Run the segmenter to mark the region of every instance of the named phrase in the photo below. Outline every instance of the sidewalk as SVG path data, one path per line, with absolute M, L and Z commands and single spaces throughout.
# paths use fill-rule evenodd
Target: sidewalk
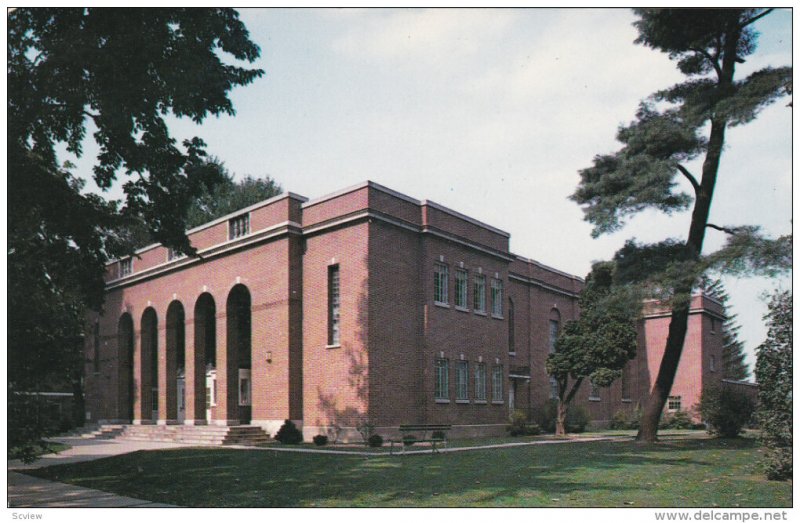
M 73 485 L 55 482 L 25 475 L 24 471 L 56 465 L 78 463 L 137 451 L 183 447 L 187 445 L 170 443 L 83 439 L 79 437 L 56 438 L 55 441 L 72 445 L 70 449 L 54 454 L 44 455 L 33 463 L 25 464 L 18 460 L 7 461 L 7 490 L 9 507 L 50 508 L 82 507 L 87 508 L 92 507 L 165 508 L 174 506 L 119 495 Z

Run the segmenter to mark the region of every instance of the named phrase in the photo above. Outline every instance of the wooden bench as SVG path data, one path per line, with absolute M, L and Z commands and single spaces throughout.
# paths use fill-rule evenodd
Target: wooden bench
M 397 439 L 390 440 L 390 453 L 392 455 L 395 443 L 399 444 L 404 454 L 406 447 L 418 443 L 430 443 L 432 448 L 432 453 L 438 453 L 437 445 L 443 445 L 446 449 L 447 445 L 447 432 L 451 429 L 451 425 L 439 424 L 408 424 L 398 426 L 401 437 L 398 441 Z

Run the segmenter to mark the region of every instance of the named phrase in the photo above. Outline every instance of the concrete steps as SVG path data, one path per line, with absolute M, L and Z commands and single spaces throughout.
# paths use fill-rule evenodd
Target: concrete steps
M 149 441 L 182 443 L 196 445 L 255 445 L 270 442 L 271 438 L 259 426 L 229 426 L 199 425 L 195 426 L 185 425 L 125 425 L 122 431 L 117 435 L 116 439 L 131 441 Z

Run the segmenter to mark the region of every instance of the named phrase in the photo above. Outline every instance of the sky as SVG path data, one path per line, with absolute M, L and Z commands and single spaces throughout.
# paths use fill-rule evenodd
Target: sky
M 511 251 L 583 278 L 595 260 L 609 259 L 630 237 L 647 242 L 686 237 L 690 212 L 668 216 L 649 210 L 630 220 L 622 230 L 595 240 L 579 206 L 568 199 L 579 183 L 579 170 L 591 166 L 594 155 L 617 151 L 616 129 L 632 120 L 640 100 L 684 79 L 666 55 L 635 44 L 634 14 L 626 9 L 364 9 L 342 10 L 302 9 L 241 9 L 240 16 L 263 53 L 254 65 L 265 70 L 265 76 L 230 93 L 237 115 L 209 118 L 200 125 L 172 118 L 168 124 L 178 140 L 199 134 L 207 143 L 209 151 L 237 175 L 271 176 L 289 191 L 314 198 L 368 179 L 413 197 L 433 201 L 511 233 Z M 791 233 L 792 203 L 791 111 L 785 99 L 764 110 L 754 123 L 729 129 L 709 221 L 722 225 L 759 225 L 772 236 Z M 791 289 L 790 277 L 779 279 L 724 279 L 732 301 L 729 313 L 737 315 L 752 369 L 755 348 L 767 336 L 762 317 L 767 311 L 762 294 L 776 288 Z M 775 11 L 758 22 L 759 49 L 737 68 L 738 79 L 766 65 L 791 65 L 791 11 Z M 708 230 L 705 252 L 718 248 L 724 240 L 723 232 Z M 89 146 L 78 167 L 88 173 L 94 159 Z M 699 176 L 698 161 L 687 166 Z

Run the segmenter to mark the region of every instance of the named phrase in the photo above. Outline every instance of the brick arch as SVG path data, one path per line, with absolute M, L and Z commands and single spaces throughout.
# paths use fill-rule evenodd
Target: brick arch
M 166 319 L 166 337 L 162 357 L 159 363 L 159 370 L 158 374 L 159 380 L 159 422 L 168 424 L 176 422 L 178 418 L 177 395 L 177 383 L 178 369 L 185 367 L 185 314 L 183 304 L 178 300 L 174 300 L 167 306 Z
M 252 359 L 252 300 L 250 290 L 243 284 L 236 284 L 229 293 L 226 302 L 226 360 L 225 364 L 227 380 L 226 384 L 228 419 L 237 419 L 242 423 L 249 423 L 251 419 L 251 408 L 246 405 L 240 405 L 240 398 L 246 394 L 248 398 L 250 394 L 250 378 L 243 384 L 240 374 L 241 370 L 251 371 Z M 241 386 L 246 386 L 246 391 L 239 390 Z
M 186 419 L 188 423 L 197 424 L 203 424 L 208 422 L 206 411 L 206 375 L 208 371 L 216 367 L 217 337 L 217 311 L 216 302 L 211 292 L 203 292 L 195 299 L 193 318 L 193 343 L 187 346 L 186 365 Z
M 136 392 L 134 417 L 142 422 L 149 422 L 153 417 L 158 407 L 157 402 L 153 401 L 154 395 L 157 399 L 158 389 L 158 315 L 153 307 L 148 307 L 142 312 L 137 375 L 139 375 L 138 386 Z
M 134 340 L 135 332 L 133 318 L 130 313 L 124 312 L 119 318 L 117 327 L 118 388 L 118 417 L 123 420 L 129 421 L 133 420 L 134 390 L 134 368 L 133 364 L 134 352 Z

